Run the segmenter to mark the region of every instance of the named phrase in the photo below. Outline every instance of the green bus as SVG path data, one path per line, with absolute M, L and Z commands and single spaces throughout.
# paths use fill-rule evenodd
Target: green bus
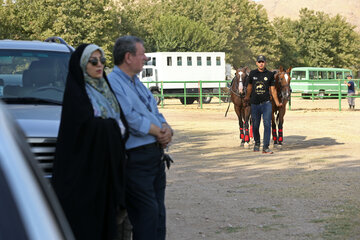
M 321 97 L 332 95 L 338 95 L 340 90 L 342 95 L 347 95 L 347 87 L 344 83 L 344 79 L 350 74 L 352 75 L 352 71 L 350 69 L 340 68 L 331 68 L 309 67 L 296 67 L 291 70 L 291 86 L 292 92 L 296 93 L 301 93 L 303 97 L 308 96 L 315 95 Z

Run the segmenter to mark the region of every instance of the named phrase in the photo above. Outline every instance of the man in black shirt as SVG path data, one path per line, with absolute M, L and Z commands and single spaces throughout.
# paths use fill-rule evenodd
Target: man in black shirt
M 279 103 L 275 86 L 274 73 L 266 69 L 266 58 L 262 55 L 258 55 L 256 64 L 258 68 L 250 72 L 249 78 L 249 82 L 247 88 L 247 94 L 244 100 L 248 102 L 250 98 L 251 108 L 251 115 L 253 123 L 253 133 L 255 142 L 254 149 L 255 153 L 260 150 L 260 139 L 259 128 L 261 119 L 261 115 L 263 115 L 264 134 L 263 143 L 263 153 L 272 154 L 273 152 L 269 149 L 271 130 L 272 104 L 270 100 L 270 92 L 275 101 L 276 105 L 280 107 L 283 103 Z

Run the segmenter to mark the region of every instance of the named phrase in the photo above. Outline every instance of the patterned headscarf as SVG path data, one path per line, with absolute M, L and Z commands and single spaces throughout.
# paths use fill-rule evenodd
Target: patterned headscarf
M 80 66 L 83 71 L 84 75 L 85 83 L 89 84 L 106 98 L 115 112 L 120 113 L 119 105 L 118 104 L 116 98 L 113 93 L 110 89 L 107 83 L 104 78 L 105 77 L 98 78 L 100 79 L 92 78 L 86 71 L 86 67 L 91 56 L 94 51 L 98 50 L 101 52 L 101 56 L 104 56 L 104 51 L 98 46 L 94 44 L 89 44 L 84 50 L 81 57 L 80 62 Z M 97 102 L 97 105 L 100 106 L 101 116 L 105 118 L 111 117 L 111 115 L 105 106 L 101 102 Z

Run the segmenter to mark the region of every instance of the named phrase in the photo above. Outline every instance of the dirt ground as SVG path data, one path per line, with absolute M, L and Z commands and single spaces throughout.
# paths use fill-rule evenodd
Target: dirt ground
M 172 240 L 209 239 L 213 240 L 228 239 L 351 239 L 360 239 L 360 129 L 359 125 L 360 109 L 349 111 L 345 100 L 341 112 L 337 110 L 338 100 L 294 100 L 291 111 L 286 112 L 284 128 L 284 145 L 280 148 L 273 148 L 274 155 L 266 155 L 252 152 L 252 148 L 246 149 L 240 146 L 237 118 L 232 105 L 227 117 L 224 116 L 228 103 L 217 104 L 214 98 L 212 102 L 201 109 L 196 104 L 185 106 L 179 105 L 177 100 L 167 100 L 161 111 L 175 130 L 173 143 L 169 150 L 175 161 L 167 173 L 166 205 L 167 209 L 167 239 Z

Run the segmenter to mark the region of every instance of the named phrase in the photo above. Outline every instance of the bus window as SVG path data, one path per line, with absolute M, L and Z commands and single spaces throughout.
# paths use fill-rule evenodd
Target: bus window
M 328 72 L 328 79 L 335 79 L 335 72 L 334 72 L 330 71 L 332 72 Z
M 197 58 L 197 66 L 201 66 L 202 65 L 201 61 L 202 63 L 201 58 L 199 55 Z
M 309 71 L 309 79 L 311 80 L 318 79 L 318 76 L 317 71 Z
M 172 66 L 172 57 L 167 57 L 167 66 Z
M 327 76 L 327 72 L 325 71 L 320 71 L 318 72 L 319 74 L 318 79 L 328 79 Z
M 304 71 L 293 71 L 292 74 L 292 79 L 297 80 L 305 80 L 306 78 L 306 72 Z
M 336 74 L 336 79 L 343 79 L 343 73 L 339 71 L 337 71 Z
M 177 64 L 178 66 L 182 66 L 182 57 L 177 57 Z
M 207 58 L 207 66 L 211 66 L 211 57 L 207 57 L 206 60 Z
M 192 66 L 192 57 L 187 57 L 187 64 L 188 66 Z
M 346 71 L 345 73 L 344 71 L 344 77 L 345 79 L 348 75 L 352 75 L 352 73 L 350 71 Z

